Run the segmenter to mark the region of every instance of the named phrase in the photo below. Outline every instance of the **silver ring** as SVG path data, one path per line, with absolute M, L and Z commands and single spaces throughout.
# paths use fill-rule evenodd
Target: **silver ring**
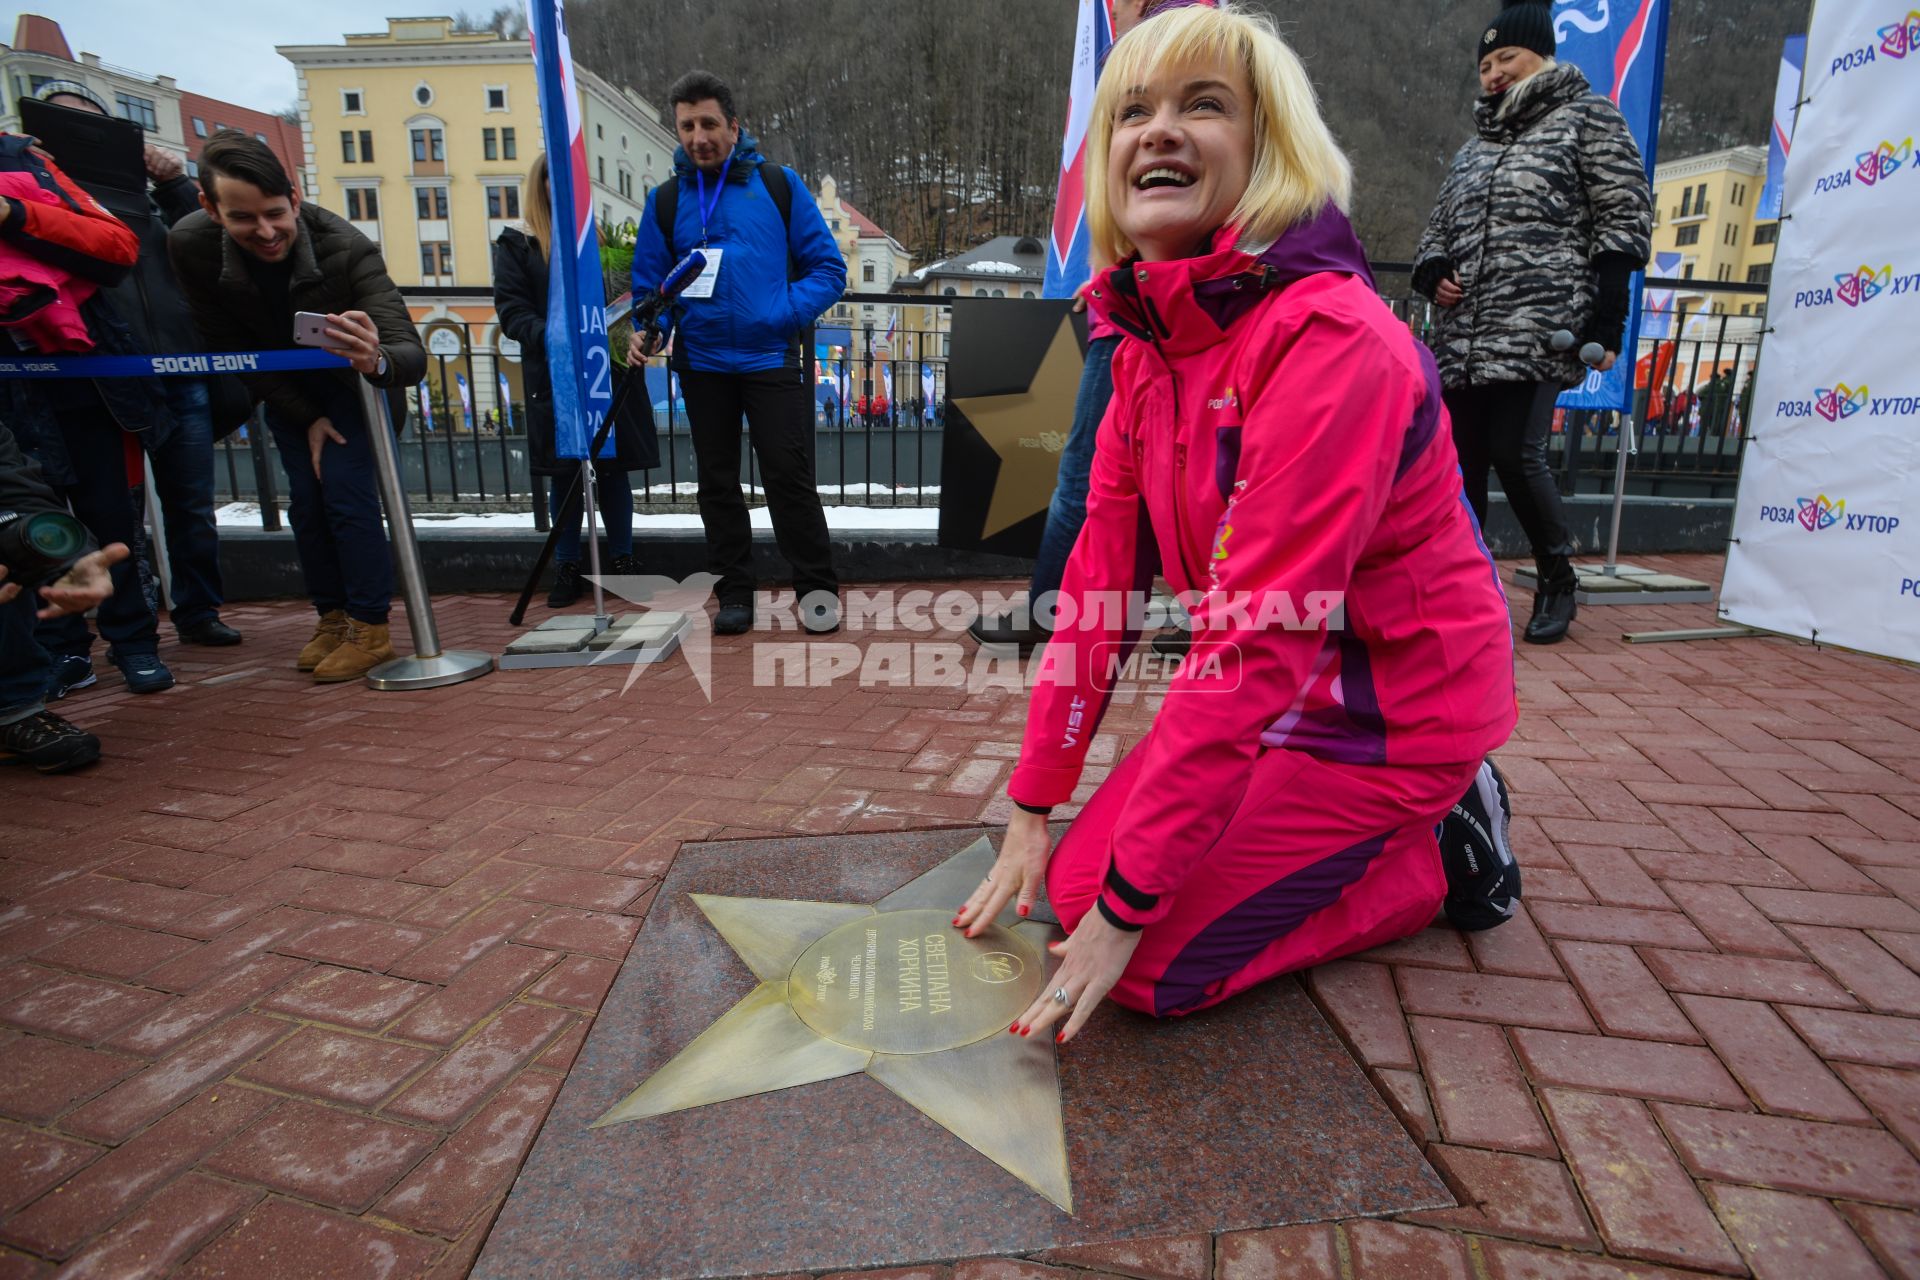
M 1052 999 L 1063 1007 L 1071 1007 L 1073 1001 L 1064 987 L 1056 987 L 1052 994 Z

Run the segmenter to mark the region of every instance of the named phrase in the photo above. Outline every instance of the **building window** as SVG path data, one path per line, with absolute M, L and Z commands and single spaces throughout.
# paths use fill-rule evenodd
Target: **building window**
M 949 297 L 953 297 L 957 296 L 957 289 L 951 286 L 949 286 L 943 289 L 943 296 Z
M 268 141 L 264 133 L 256 132 L 254 135 L 257 141 L 264 143 Z
M 1687 225 L 1676 230 L 1675 242 L 1677 246 L 1685 246 L 1697 244 L 1699 240 L 1699 224 Z
M 422 107 L 430 105 L 434 99 L 434 93 L 429 85 L 422 83 L 416 86 L 413 96 L 417 104 Z
M 208 135 L 208 130 L 205 121 L 195 116 L 191 121 L 195 136 L 205 139 Z
M 1726 227 L 1723 237 L 1723 243 L 1728 246 L 1737 246 L 1739 239 L 1739 224 L 1730 224 Z
M 445 220 L 448 216 L 448 189 L 443 186 L 423 186 L 416 189 L 416 205 L 417 217 L 421 220 Z
M 1718 281 L 1725 282 L 1730 280 L 1732 268 L 1729 264 L 1721 264 L 1717 269 L 1716 277 Z
M 1732 202 L 1737 206 L 1743 206 L 1745 194 L 1747 189 L 1745 183 L 1735 184 Z
M 486 189 L 486 196 L 488 217 L 492 219 L 516 219 L 520 217 L 520 189 L 514 185 L 488 185 Z
M 1774 244 L 1778 239 L 1779 225 L 1776 221 L 1757 225 L 1754 230 L 1753 241 L 1754 246 Z
M 412 158 L 417 163 L 444 161 L 444 140 L 442 130 L 435 128 L 420 128 L 411 130 L 412 150 Z
M 362 90 L 349 90 L 341 89 L 342 114 L 351 115 L 358 115 L 365 114 L 363 94 Z
M 373 136 L 371 130 L 360 130 L 359 135 L 360 152 L 363 163 L 372 163 L 374 159 Z
M 199 179 L 200 173 L 197 161 L 189 159 L 186 164 L 186 176 L 193 179 Z
M 488 86 L 485 91 L 486 97 L 486 109 L 490 111 L 507 111 L 507 89 L 503 86 Z
M 221 132 L 227 128 L 227 126 L 216 120 L 212 123 L 212 128 L 215 133 Z
M 483 151 L 484 159 L 488 161 L 495 161 L 499 158 L 498 154 L 497 135 L 496 128 L 483 128 Z
M 1031 289 L 1022 290 L 1022 299 L 1034 299 L 1036 295 L 1034 293 Z
M 116 93 L 116 100 L 120 117 L 139 125 L 143 130 L 152 132 L 158 129 L 155 103 L 151 100 L 125 93 Z
M 348 218 L 353 221 L 373 221 L 378 219 L 377 191 L 371 188 L 348 188 L 345 193 Z
M 863 264 L 863 283 L 874 283 L 876 278 L 875 267 L 873 263 Z
M 503 127 L 501 131 L 502 152 L 504 160 L 517 160 L 517 151 L 516 132 L 513 127 Z
M 356 136 L 353 130 L 343 130 L 340 135 L 342 148 L 342 162 L 349 164 L 358 163 L 358 153 L 356 145 Z
M 450 243 L 439 243 L 438 248 L 438 255 L 441 274 L 450 276 L 454 273 L 452 249 Z
M 611 205 L 608 203 L 603 203 L 601 214 L 601 223 L 602 227 L 610 228 L 614 224 L 611 215 Z
M 1686 279 L 1690 279 L 1694 278 L 1695 268 L 1695 262 L 1689 261 L 1684 264 L 1682 278 Z
M 1770 284 L 1771 274 L 1771 264 L 1760 264 L 1749 267 L 1746 274 L 1746 282 L 1750 284 Z
M 420 248 L 422 274 L 430 276 L 437 273 L 436 245 L 431 243 L 421 243 Z
M 1690 216 L 1692 208 L 1692 189 L 1689 187 L 1682 190 L 1682 201 L 1679 212 L 1680 217 Z
M 605 157 L 597 157 L 597 179 L 603 186 L 606 182 L 605 173 Z

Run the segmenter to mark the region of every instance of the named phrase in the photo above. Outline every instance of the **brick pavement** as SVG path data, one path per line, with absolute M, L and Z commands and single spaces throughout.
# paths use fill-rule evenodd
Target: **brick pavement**
M 0 1280 L 36 1276 L 457 1277 L 469 1266 L 681 842 L 998 821 L 1023 709 L 1018 697 L 896 688 L 752 689 L 745 645 L 719 643 L 711 704 L 677 659 L 625 694 L 606 671 L 507 673 L 421 696 L 310 686 L 287 666 L 308 625 L 298 607 L 233 608 L 249 643 L 235 651 L 167 650 L 182 687 L 134 699 L 111 674 L 60 709 L 107 739 L 107 762 L 74 778 L 0 777 Z M 1313 973 L 1308 989 L 1463 1202 L 1456 1210 L 920 1268 L 924 1280 L 1046 1280 L 1094 1270 L 1157 1280 L 1276 1277 L 1920 1276 L 1920 674 L 1883 662 L 1766 639 L 1645 648 L 1621 644 L 1620 629 L 1704 625 L 1708 608 L 1592 609 L 1569 644 L 1519 655 L 1523 724 L 1500 758 L 1514 788 L 1528 904 L 1508 927 L 1467 938 L 1442 928 Z M 500 598 L 450 597 L 437 602 L 449 644 L 498 649 L 508 637 Z M 1147 725 L 1151 701 L 1117 704 L 1097 744 L 1090 786 Z M 1720 562 L 1699 556 L 1660 563 L 1715 578 Z

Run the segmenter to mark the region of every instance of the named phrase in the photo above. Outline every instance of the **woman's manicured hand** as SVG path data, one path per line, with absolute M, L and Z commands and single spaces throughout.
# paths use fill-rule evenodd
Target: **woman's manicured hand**
M 1063 962 L 1042 993 L 1013 1026 L 1015 1035 L 1043 1034 L 1064 1016 L 1067 1020 L 1064 1028 L 1055 1035 L 1060 1044 L 1071 1040 L 1122 976 L 1141 938 L 1141 932 L 1116 928 L 1097 908 L 1089 911 L 1069 938 L 1049 948 Z M 1064 989 L 1069 1001 L 1063 1005 L 1054 994 Z
M 1017 911 L 1022 916 L 1029 915 L 1043 885 L 1052 840 L 1045 816 L 1020 810 L 1014 814 L 993 869 L 956 915 L 955 925 L 971 937 L 998 918 L 1006 906 L 1017 898 Z

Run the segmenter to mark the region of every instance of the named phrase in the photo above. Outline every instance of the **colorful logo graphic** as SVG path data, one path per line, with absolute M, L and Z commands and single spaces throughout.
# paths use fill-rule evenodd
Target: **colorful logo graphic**
M 1841 301 L 1850 307 L 1856 307 L 1877 298 L 1892 281 L 1892 265 L 1888 264 L 1877 270 L 1863 263 L 1856 271 L 1835 276 L 1836 294 Z
M 1817 414 L 1828 422 L 1843 421 L 1868 407 L 1871 401 L 1868 387 L 1864 384 L 1854 389 L 1840 382 L 1831 388 L 1820 388 L 1815 391 L 1814 407 Z
M 1813 498 L 1797 498 L 1799 525 L 1810 532 L 1820 532 L 1837 525 L 1845 513 L 1845 500 L 1833 501 L 1823 494 Z
M 1920 49 L 1920 10 L 1910 10 L 1904 19 L 1892 25 L 1880 28 L 1877 33 L 1881 41 L 1880 52 L 1895 59 L 1903 59 L 1910 53 Z
M 1865 185 L 1872 186 L 1891 176 L 1912 161 L 1913 139 L 1909 138 L 1898 143 L 1883 141 L 1875 149 L 1862 153 L 1856 157 L 1855 178 Z

